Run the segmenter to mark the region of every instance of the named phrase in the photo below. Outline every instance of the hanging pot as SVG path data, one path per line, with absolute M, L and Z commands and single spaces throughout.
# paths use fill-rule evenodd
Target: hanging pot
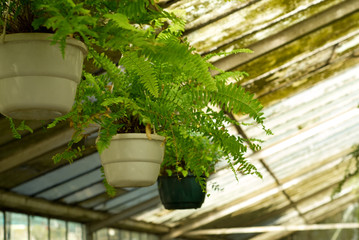
M 204 201 L 206 193 L 202 191 L 200 184 L 195 180 L 195 176 L 190 176 L 184 177 L 179 180 L 177 176 L 159 176 L 157 181 L 160 198 L 162 203 L 166 209 L 183 209 L 200 208 Z
M 51 44 L 51 38 L 52 34 L 42 33 L 19 33 L 17 34 L 6 34 L 4 43 L 0 43 L 0 113 L 13 118 L 28 120 L 41 120 L 52 119 L 63 115 L 69 112 L 73 104 L 76 92 L 77 86 L 81 79 L 83 60 L 87 53 L 87 49 L 84 43 L 75 39 L 67 39 L 64 58 L 58 44 Z
M 161 164 L 163 160 L 165 146 L 164 141 L 166 139 L 162 136 L 152 134 L 150 141 L 145 134 L 139 133 L 126 133 L 124 134 L 117 134 L 112 139 L 109 148 L 105 149 L 100 156 L 102 165 L 103 165 L 106 178 L 110 185 L 116 187 L 142 187 L 151 185 L 155 183 L 159 174 Z

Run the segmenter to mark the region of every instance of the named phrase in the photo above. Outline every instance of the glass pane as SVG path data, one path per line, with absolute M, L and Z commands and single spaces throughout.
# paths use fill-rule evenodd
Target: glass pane
M 0 212 L 0 240 L 4 240 L 4 216 L 3 212 Z
M 108 229 L 109 240 L 120 240 L 120 234 L 119 230 L 110 228 L 111 229 Z
M 82 230 L 82 225 L 78 223 L 70 222 L 68 222 L 68 240 L 82 240 L 83 233 Z
M 28 239 L 28 228 L 27 230 L 28 223 L 28 219 L 27 215 L 23 214 L 15 213 L 7 213 L 8 221 L 10 224 L 9 240 L 15 240 L 24 239 Z
M 55 219 L 50 219 L 50 239 L 53 240 L 62 240 L 66 239 L 66 225 L 65 221 L 63 221 Z
M 137 232 L 131 232 L 131 240 L 140 240 L 140 234 Z
M 140 240 L 148 240 L 148 234 L 146 233 L 142 233 L 138 234 L 140 235 Z
M 30 216 L 30 240 L 44 240 L 48 239 L 48 219 L 46 218 L 35 216 Z
M 102 229 L 98 231 L 97 232 L 97 238 L 95 239 L 100 240 L 108 240 L 108 234 L 107 229 Z
M 121 230 L 120 229 L 120 234 L 121 238 L 119 239 L 124 240 L 131 240 L 131 233 L 129 231 Z
M 159 237 L 156 235 L 152 235 L 152 234 L 148 236 L 148 240 L 159 240 Z

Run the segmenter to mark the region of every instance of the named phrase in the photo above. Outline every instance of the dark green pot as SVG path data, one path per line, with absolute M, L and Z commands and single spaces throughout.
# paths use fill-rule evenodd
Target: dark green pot
M 164 176 L 159 176 L 157 181 L 158 185 L 159 192 L 162 203 L 166 209 L 183 209 L 200 208 L 205 198 L 205 192 L 203 192 L 199 184 L 195 180 L 195 176 L 189 176 L 182 178 L 179 180 L 177 176 L 170 176 L 172 177 Z

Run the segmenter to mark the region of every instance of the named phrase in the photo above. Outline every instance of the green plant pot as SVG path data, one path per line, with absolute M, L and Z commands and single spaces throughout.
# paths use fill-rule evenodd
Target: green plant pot
M 177 176 L 170 176 L 172 177 L 164 176 L 160 176 L 157 181 L 158 185 L 158 188 L 162 204 L 163 204 L 166 209 L 183 209 L 200 208 L 204 201 L 206 193 L 202 191 L 201 186 L 195 180 L 195 176 L 189 176 L 182 178 L 179 180 Z

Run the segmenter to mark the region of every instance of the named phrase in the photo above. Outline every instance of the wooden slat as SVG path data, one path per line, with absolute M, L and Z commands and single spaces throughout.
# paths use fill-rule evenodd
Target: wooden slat
M 336 59 L 330 63 L 318 69 L 316 69 L 302 76 L 298 74 L 297 77 L 293 76 L 288 78 L 280 87 L 273 87 L 271 91 L 267 92 L 262 95 L 258 97 L 264 106 L 268 106 L 274 104 L 284 98 L 289 97 L 297 93 L 307 89 L 320 82 L 324 80 L 337 75 L 344 71 L 342 70 L 348 69 L 359 64 L 359 58 L 354 56 L 355 51 L 352 51 L 348 57 L 341 57 Z M 288 80 L 291 79 L 291 81 Z
M 339 20 L 331 25 L 327 26 L 298 39 L 256 59 L 246 64 L 239 66 L 238 69 L 244 69 L 250 74 L 250 80 L 243 83 L 248 90 L 255 93 L 259 96 L 267 94 L 272 91 L 274 87 L 279 88 L 288 84 L 300 76 L 303 76 L 316 70 L 333 62 L 338 58 L 342 57 L 343 53 L 341 55 L 335 54 L 335 49 L 337 45 L 359 35 L 359 11 Z M 357 47 L 359 47 L 359 41 L 357 44 L 347 51 L 349 54 Z
M 16 140 L 13 136 L 10 128 L 10 124 L 8 120 L 5 117 L 0 114 L 0 146 L 2 145 Z M 35 131 L 43 127 L 46 127 L 46 124 L 49 122 L 47 121 L 28 121 L 24 122 L 29 126 Z M 23 137 L 29 134 L 31 132 L 25 131 L 21 131 L 19 132 Z M 15 120 L 14 118 L 14 122 L 17 127 L 19 125 L 21 121 L 19 120 Z
M 181 0 L 183 1 L 178 1 L 170 6 L 168 9 L 173 10 L 179 13 L 186 20 L 186 24 L 185 28 L 187 34 L 204 26 L 219 20 L 239 10 L 249 6 L 254 3 L 258 2 L 258 0 L 227 1 L 226 2 L 219 0 L 204 1 L 192 0 Z
M 145 210 L 155 206 L 159 204 L 160 202 L 159 196 L 152 198 L 135 206 L 129 208 L 121 212 L 122 213 L 115 214 L 108 218 L 100 222 L 95 222 L 90 225 L 89 226 L 90 233 L 94 232 L 102 228 L 110 226 L 115 223 L 121 220 L 123 220 L 141 212 Z
M 141 199 L 144 197 L 150 196 L 154 195 L 152 194 L 153 192 L 157 193 L 157 187 L 155 184 L 147 187 L 143 187 L 135 189 L 125 194 L 121 195 L 121 197 L 119 198 L 110 199 L 107 201 L 95 207 L 96 210 L 108 210 L 108 209 L 112 210 L 115 208 L 120 208 L 120 210 L 124 210 L 124 206 L 130 205 L 131 207 L 139 203 L 143 202 L 145 201 Z
M 106 192 L 98 195 L 80 202 L 75 204 L 81 207 L 88 208 L 94 208 L 95 206 L 103 204 L 111 199 Z M 128 192 L 122 189 L 117 189 L 115 197 L 117 197 L 123 194 L 127 193 Z
M 6 145 L 0 146 L 0 173 L 10 169 L 28 161 L 47 152 L 66 144 L 69 140 L 73 134 L 73 130 L 64 125 L 63 125 L 56 128 L 46 131 L 37 131 L 35 134 L 29 135 L 21 139 Z
M 332 171 L 333 165 L 335 163 L 331 162 L 327 164 L 317 168 L 317 170 L 312 172 L 310 171 L 307 173 L 290 180 L 287 182 L 281 182 L 282 186 L 276 187 L 269 190 L 260 194 L 253 198 L 249 198 L 240 202 L 235 205 L 231 205 L 226 208 L 208 213 L 200 217 L 193 219 L 189 223 L 171 231 L 170 233 L 165 235 L 162 239 L 163 240 L 171 239 L 184 234 L 189 231 L 197 228 L 202 227 L 224 217 L 234 214 L 237 215 L 241 213 L 245 213 L 248 208 L 252 206 L 257 206 L 259 209 L 264 204 L 271 201 L 272 197 L 281 191 L 286 190 L 301 184 L 309 181 L 306 179 L 312 179 L 325 174 Z M 339 178 L 335 183 L 329 183 L 331 186 L 340 180 Z M 335 161 L 340 163 L 341 159 Z
M 52 157 L 56 154 L 62 152 L 66 149 L 66 146 L 62 146 L 55 149 L 48 151 L 40 156 L 36 157 L 21 164 L 15 167 L 1 173 L 0 176 L 0 188 L 5 189 L 10 189 L 22 183 L 30 180 L 37 177 L 54 170 L 67 164 L 70 164 L 66 161 L 62 161 L 56 164 L 53 163 Z M 86 142 L 85 146 L 88 148 L 83 152 L 83 156 L 89 155 L 95 152 L 97 148 L 93 145 L 89 146 Z
M 305 217 L 311 221 L 308 223 L 314 223 L 319 222 L 331 216 L 333 216 L 339 212 L 345 210 L 348 206 L 356 201 L 356 195 L 348 193 L 339 198 L 332 200 L 329 197 L 329 201 L 325 204 L 322 204 L 321 206 L 313 208 L 309 212 L 305 213 Z M 290 230 L 286 232 L 273 232 L 261 234 L 256 236 L 250 239 L 257 240 L 261 240 L 274 239 L 272 240 L 280 239 L 292 233 Z M 297 218 L 292 218 L 290 224 L 301 224 L 300 220 Z M 287 222 L 282 224 L 288 224 Z
M 214 22 L 210 23 L 199 29 L 187 35 L 189 40 L 199 53 L 204 53 L 220 49 L 222 50 L 231 48 L 228 45 L 235 48 L 242 48 L 269 37 L 319 13 L 324 11 L 337 4 L 336 8 L 341 9 L 343 8 L 338 4 L 346 1 L 340 0 L 273 0 L 271 1 L 258 1 L 251 5 Z M 317 25 L 311 23 L 307 28 L 315 29 Z M 321 19 L 318 24 L 324 23 Z M 337 19 L 334 13 L 333 19 Z M 292 37 L 293 33 L 286 37 Z M 304 33 L 297 32 L 295 35 Z M 323 20 L 327 21 L 328 19 Z
M 74 131 L 73 129 L 69 128 L 65 123 L 47 131 L 38 131 L 34 134 L 28 135 L 21 139 L 16 141 L 0 147 L 0 173 L 4 172 L 10 169 L 27 162 L 32 159 L 55 149 L 64 145 L 68 143 L 71 138 Z M 85 134 L 96 131 L 98 129 L 95 127 L 86 130 Z
M 344 17 L 345 16 L 358 10 L 359 8 L 359 2 L 355 0 L 348 0 L 338 5 L 330 8 L 308 19 L 306 19 L 292 26 L 286 28 L 276 34 L 255 42 L 249 46 L 245 45 L 239 47 L 243 47 L 247 46 L 255 52 L 251 54 L 236 54 L 217 61 L 214 64 L 218 67 L 224 70 L 228 70 L 233 69 L 266 53 L 270 52 L 291 42 L 294 40 L 304 36 L 309 33 L 316 30 Z M 235 45 L 232 45 L 228 48 L 239 48 Z M 260 68 L 258 68 L 258 74 L 264 71 Z M 240 70 L 249 71 L 245 67 Z M 260 67 L 266 67 L 265 65 Z

